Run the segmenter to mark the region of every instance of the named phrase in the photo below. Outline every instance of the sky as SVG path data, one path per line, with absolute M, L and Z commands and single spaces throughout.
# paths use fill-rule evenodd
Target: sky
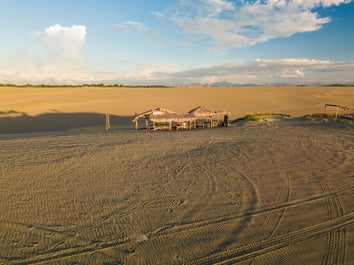
M 354 0 L 128 0 L 0 0 L 0 84 L 91 84 L 96 83 L 134 85 L 187 85 L 200 84 L 207 85 L 220 83 L 268 85 L 275 84 L 305 85 L 318 84 L 354 84 Z

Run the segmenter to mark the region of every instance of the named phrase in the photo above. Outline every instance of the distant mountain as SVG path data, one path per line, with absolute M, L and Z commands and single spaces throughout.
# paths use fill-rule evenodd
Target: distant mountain
M 246 86 L 259 86 L 256 84 L 246 84 L 232 83 L 225 81 L 219 81 L 221 82 L 216 82 L 208 84 L 194 83 L 189 85 L 192 86 L 203 86 L 220 87 L 229 87 Z
M 256 84 L 248 84 L 232 83 L 225 81 L 219 81 L 221 82 L 216 82 L 208 84 L 194 83 L 189 85 L 192 86 L 204 86 L 223 87 L 245 87 L 250 86 L 248 87 L 255 86 L 350 86 L 354 86 L 354 83 L 353 83 L 328 84 L 316 82 L 318 83 L 304 84 L 294 84 L 284 83 Z

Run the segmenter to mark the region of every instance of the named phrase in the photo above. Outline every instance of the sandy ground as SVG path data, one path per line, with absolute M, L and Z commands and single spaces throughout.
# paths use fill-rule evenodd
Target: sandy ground
M 340 104 L 346 106 L 353 107 L 354 87 L 221 87 L 188 87 L 166 88 L 38 88 L 24 88 L 0 87 L 0 133 L 27 132 L 56 131 L 75 128 L 105 126 L 105 113 L 111 113 L 112 126 L 132 128 L 131 119 L 135 112 L 140 113 L 158 107 L 165 108 L 181 113 L 186 112 L 198 106 L 202 105 L 211 110 L 225 110 L 231 113 L 230 118 L 234 119 L 250 113 L 282 112 L 294 116 L 300 116 L 311 113 L 324 112 L 324 104 L 329 103 Z
M 270 122 L 241 122 L 227 128 L 203 129 L 188 131 L 176 131 L 112 130 L 106 133 L 103 129 L 47 131 L 69 128 L 64 121 L 71 121 L 70 115 L 78 114 L 76 122 L 82 124 L 81 118 L 86 117 L 89 126 L 99 122 L 106 111 L 115 114 L 118 121 L 129 121 L 128 113 L 143 111 L 155 105 L 180 111 L 177 98 L 190 98 L 180 102 L 182 111 L 198 105 L 205 105 L 212 109 L 225 109 L 241 116 L 247 112 L 280 111 L 296 115 L 323 111 L 323 104 L 328 101 L 349 106 L 354 91 L 347 88 L 313 88 L 305 93 L 304 88 L 291 88 L 287 98 L 283 88 L 263 88 L 257 92 L 258 101 L 245 101 L 246 94 L 234 92 L 244 88 L 224 88 L 224 106 L 221 98 L 209 99 L 212 94 L 218 95 L 218 88 L 209 88 L 192 97 L 188 97 L 187 90 L 182 90 L 176 99 L 163 101 L 153 99 L 159 89 L 137 90 L 143 94 L 134 101 L 131 97 L 134 93 L 126 90 L 104 89 L 100 96 L 93 97 L 99 89 L 93 89 L 79 97 L 78 89 L 51 90 L 47 89 L 31 89 L 24 95 L 24 88 L 13 91 L 2 88 L 0 102 L 0 124 L 9 126 L 0 136 L 0 264 L 354 264 L 354 128 L 349 123 L 337 122 L 311 121 L 298 118 L 275 119 Z M 52 127 L 41 123 L 53 121 L 53 116 L 60 125 Z M 16 134 L 19 123 L 28 131 L 24 134 Z M 127 95 L 110 99 L 118 91 Z M 151 90 L 152 95 L 150 103 L 146 97 Z M 121 109 L 125 103 L 128 110 Z M 272 97 L 270 91 L 276 92 Z

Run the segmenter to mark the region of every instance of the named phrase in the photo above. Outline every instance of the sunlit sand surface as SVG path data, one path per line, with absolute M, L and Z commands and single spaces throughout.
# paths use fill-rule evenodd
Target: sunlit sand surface
M 159 106 L 182 112 L 202 104 L 211 109 L 231 111 L 234 118 L 253 112 L 282 112 L 297 116 L 309 113 L 323 112 L 325 103 L 348 105 L 353 98 L 352 88 L 271 88 L 191 88 L 192 94 L 187 94 L 190 88 L 144 89 L 103 89 L 69 88 L 59 89 L 31 88 L 24 94 L 25 89 L 0 88 L 0 122 L 2 133 L 0 137 L 0 264 L 354 264 L 354 131 L 351 122 L 313 121 L 297 118 L 273 118 L 263 122 L 240 122 L 226 128 L 155 132 L 142 130 L 133 130 L 131 115 Z M 117 118 L 113 121 L 127 123 L 131 128 L 104 130 L 104 113 L 110 113 Z M 87 119 L 84 124 L 79 115 L 74 123 L 69 116 L 82 113 Z M 15 123 L 23 118 L 35 124 Z M 20 133 L 19 124 L 24 125 L 25 134 Z M 52 127 L 40 122 L 59 123 Z M 79 129 L 82 125 L 91 127 L 84 131 Z

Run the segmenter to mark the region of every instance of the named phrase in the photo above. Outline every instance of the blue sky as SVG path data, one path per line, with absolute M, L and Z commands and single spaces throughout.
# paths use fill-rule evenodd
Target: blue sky
M 0 0 L 0 83 L 36 83 L 55 84 L 112 83 L 147 85 L 155 84 L 168 85 L 210 84 L 224 81 L 237 84 L 272 84 L 285 83 L 295 85 L 321 83 L 354 83 L 354 0 L 131 0 L 127 1 L 119 0 Z

